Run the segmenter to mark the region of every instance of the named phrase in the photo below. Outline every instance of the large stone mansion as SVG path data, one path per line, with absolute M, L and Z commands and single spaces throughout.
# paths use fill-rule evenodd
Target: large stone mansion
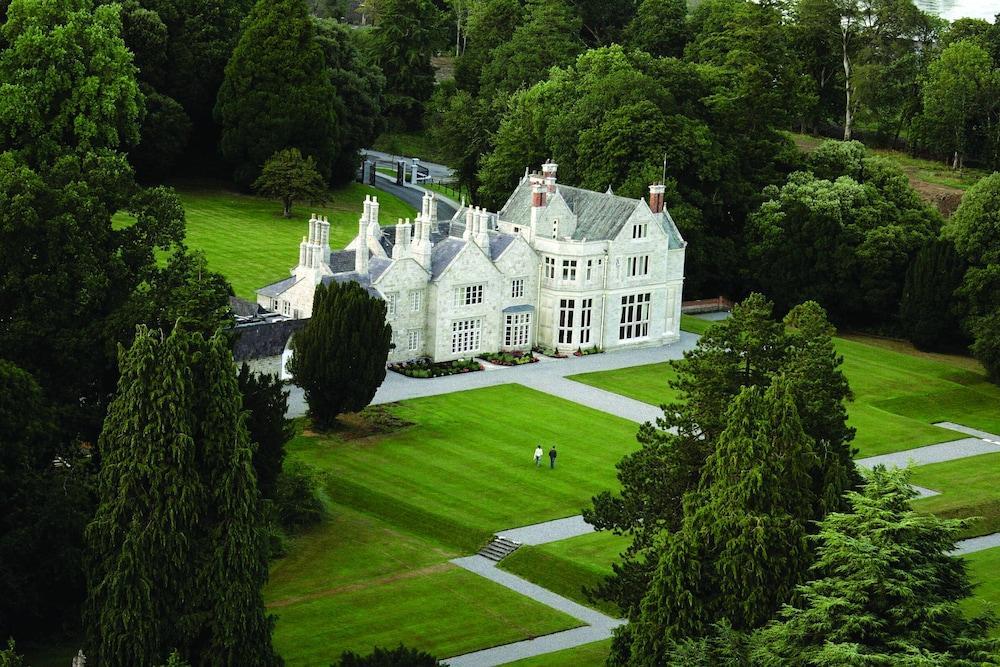
M 651 185 L 649 202 L 557 184 L 557 164 L 545 163 L 540 174 L 526 175 L 498 213 L 463 205 L 451 220 L 438 221 L 436 197 L 426 192 L 419 217 L 385 227 L 380 224 L 378 198 L 366 198 L 357 236 L 343 251 L 330 251 L 328 221 L 314 217 L 309 222 L 309 236 L 300 243 L 299 261 L 289 278 L 257 290 L 259 305 L 292 318 L 310 318 L 314 291 L 319 283 L 355 281 L 386 301 L 395 347 L 390 353 L 391 362 L 426 356 L 440 362 L 502 350 L 527 350 L 536 344 L 566 352 L 595 347 L 606 349 L 663 344 L 678 340 L 685 251 L 686 245 L 664 205 L 664 185 Z

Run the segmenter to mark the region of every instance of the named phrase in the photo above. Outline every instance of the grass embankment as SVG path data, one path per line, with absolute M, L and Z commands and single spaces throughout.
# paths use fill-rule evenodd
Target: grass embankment
M 265 595 L 268 611 L 278 616 L 273 644 L 288 665 L 328 664 L 345 650 L 367 653 L 374 646 L 395 646 L 401 641 L 443 657 L 578 626 L 580 622 L 446 562 L 459 553 L 431 539 L 399 529 L 353 508 L 333 504 L 327 522 L 292 540 L 288 555 L 274 562 Z
M 332 249 L 342 248 L 356 236 L 365 195 L 378 195 L 382 224 L 393 223 L 397 218 L 416 217 L 416 211 L 399 199 L 369 186 L 350 184 L 331 193 L 330 200 L 324 207 L 302 203 L 294 205 L 291 218 L 282 218 L 282 207 L 278 202 L 254 196 L 237 193 L 214 187 L 180 184 L 176 188 L 187 216 L 187 242 L 190 248 L 205 252 L 210 269 L 220 272 L 229 280 L 238 296 L 255 300 L 255 289 L 288 277 L 289 271 L 298 262 L 298 244 L 308 231 L 308 221 L 311 214 L 326 216 L 330 223 L 330 242 Z
M 913 471 L 912 483 L 937 491 L 940 495 L 914 500 L 913 508 L 950 518 L 978 517 L 962 535 L 963 538 L 988 534 L 1000 531 L 1000 454 L 986 454 L 969 458 L 916 467 Z
M 507 664 L 506 667 L 603 667 L 611 648 L 611 640 L 605 640 L 577 647 L 522 660 Z
M 608 602 L 593 604 L 582 591 L 596 587 L 606 577 L 612 574 L 611 564 L 629 544 L 629 538 L 605 532 L 600 532 L 537 546 L 523 546 L 501 562 L 500 567 L 564 596 L 613 616 L 621 616 L 617 606 Z
M 974 595 L 964 602 L 963 606 L 969 615 L 978 615 L 988 610 L 996 614 L 1000 603 L 1000 555 L 1000 546 L 964 556 L 969 565 L 969 572 L 975 587 Z M 1000 627 L 995 627 L 991 634 L 995 637 L 1000 637 Z

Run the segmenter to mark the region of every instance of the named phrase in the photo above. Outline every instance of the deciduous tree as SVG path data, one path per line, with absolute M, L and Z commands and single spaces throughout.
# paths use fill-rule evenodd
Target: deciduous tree
M 683 55 L 685 46 L 688 40 L 687 21 L 688 6 L 684 0 L 642 0 L 639 4 L 636 14 L 628 25 L 625 34 L 625 42 L 630 46 L 647 52 L 656 56 L 664 56 L 679 57 Z
M 279 150 L 265 162 L 260 175 L 253 184 L 252 188 L 262 195 L 280 199 L 283 205 L 283 216 L 290 219 L 293 201 L 306 199 L 313 203 L 324 203 L 327 192 L 326 185 L 315 167 L 315 160 L 310 156 L 304 158 L 297 148 Z
M 391 345 L 391 328 L 385 321 L 386 307 L 384 302 L 368 294 L 363 287 L 354 282 L 334 283 L 317 285 L 312 316 L 307 325 L 294 336 L 291 344 L 294 354 L 287 366 L 295 383 L 303 388 L 314 425 L 322 429 L 333 427 L 339 414 L 359 410 L 368 405 L 385 377 L 387 356 Z

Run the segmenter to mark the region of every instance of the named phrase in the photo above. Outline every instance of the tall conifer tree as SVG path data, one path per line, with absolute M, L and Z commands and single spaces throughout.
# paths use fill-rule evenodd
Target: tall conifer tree
M 87 530 L 89 594 L 85 617 L 90 646 L 88 655 L 109 667 L 160 664 L 174 648 L 194 665 L 232 665 L 265 666 L 279 664 L 270 645 L 270 630 L 260 591 L 266 577 L 265 543 L 260 524 L 259 499 L 231 354 L 221 335 L 209 340 L 177 329 L 168 336 L 140 327 L 132 349 L 120 352 L 121 379 L 98 443 L 103 462 L 99 483 L 99 508 Z
M 814 504 L 809 472 L 816 465 L 811 440 L 803 431 L 789 379 L 779 376 L 766 391 L 760 387 L 747 387 L 739 393 L 726 415 L 727 424 L 707 465 L 700 489 L 685 498 L 685 518 L 680 530 L 667 536 L 650 591 L 643 600 L 640 618 L 624 634 L 633 638 L 627 665 L 662 665 L 674 642 L 711 633 L 714 625 L 724 619 L 737 630 L 750 630 L 763 625 L 801 582 L 811 560 L 806 535 Z

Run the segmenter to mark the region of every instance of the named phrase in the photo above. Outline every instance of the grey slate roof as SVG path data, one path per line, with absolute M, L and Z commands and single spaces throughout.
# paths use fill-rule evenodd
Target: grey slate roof
M 496 233 L 490 232 L 490 249 L 491 259 L 495 262 L 514 241 L 514 236 L 510 234 Z
M 308 323 L 308 319 L 286 319 L 261 322 L 238 326 L 233 329 L 234 336 L 233 355 L 236 362 L 276 356 L 282 354 L 289 337 Z
M 372 282 L 376 281 L 392 264 L 392 260 L 390 259 L 378 257 L 372 257 L 369 262 L 369 277 Z
M 600 193 L 558 184 L 558 193 L 577 217 L 577 226 L 572 239 L 607 240 L 615 238 L 641 200 L 627 198 L 610 193 Z M 530 219 L 531 195 L 531 185 L 529 180 L 523 180 L 500 211 L 500 217 L 504 220 L 523 225 Z
M 357 274 L 355 271 L 349 273 L 341 273 L 331 276 L 323 276 L 322 281 L 323 285 L 328 285 L 332 282 L 336 282 L 340 284 L 348 282 L 356 282 L 366 290 L 370 296 L 382 299 L 381 294 L 373 287 L 369 276 Z
M 433 248 L 431 257 L 432 275 L 432 279 L 437 279 L 447 268 L 468 242 L 460 238 L 449 238 L 437 244 Z
M 278 296 L 293 286 L 297 282 L 296 277 L 292 276 L 283 280 L 263 287 L 257 290 L 257 293 L 264 296 L 273 298 Z
M 256 315 L 260 312 L 261 308 L 256 302 L 252 302 L 235 296 L 229 296 L 228 303 L 233 315 L 240 317 L 247 317 Z
M 355 268 L 355 250 L 342 250 L 342 251 L 331 252 L 329 264 L 330 268 L 333 273 L 340 273 L 353 271 Z

